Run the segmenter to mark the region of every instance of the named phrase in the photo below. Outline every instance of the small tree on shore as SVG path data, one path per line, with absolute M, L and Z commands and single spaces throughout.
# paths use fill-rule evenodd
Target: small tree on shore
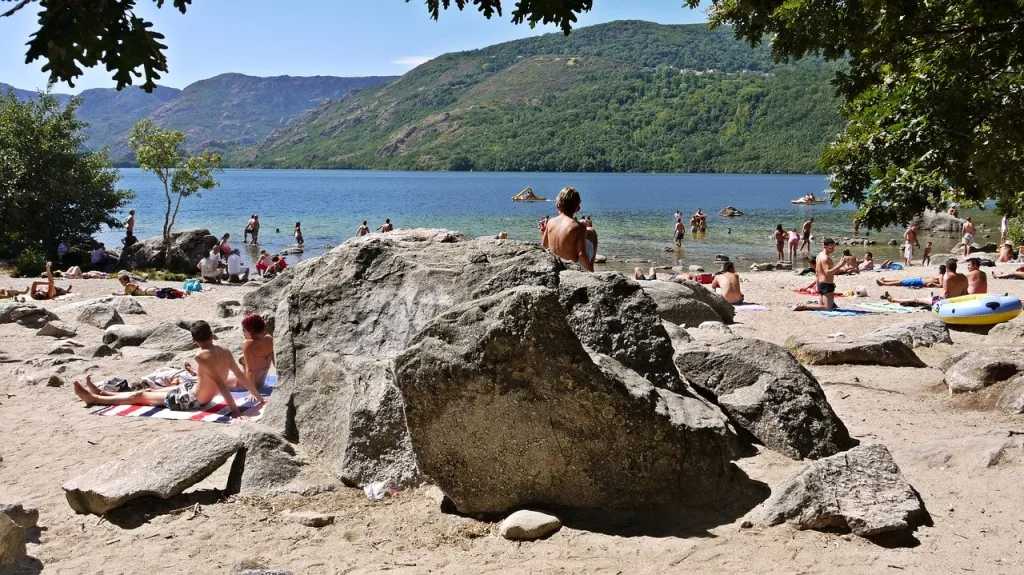
M 202 190 L 214 189 L 218 184 L 213 174 L 221 167 L 221 157 L 215 153 L 207 152 L 192 156 L 188 155 L 182 148 L 185 136 L 182 132 L 160 128 L 149 120 L 142 120 L 134 126 L 129 137 L 129 143 L 135 153 L 138 164 L 143 169 L 154 173 L 162 183 L 165 195 L 165 216 L 162 232 L 163 241 L 165 248 L 169 245 L 172 232 L 183 199 L 197 194 Z
M 48 93 L 22 103 L 11 93 L 0 92 L 0 257 L 13 257 L 31 250 L 54 259 L 60 242 L 72 245 L 85 241 L 104 226 L 121 227 L 115 215 L 133 194 L 117 188 L 119 176 L 104 152 L 89 152 L 82 148 L 85 124 L 76 118 L 77 98 L 64 106 Z

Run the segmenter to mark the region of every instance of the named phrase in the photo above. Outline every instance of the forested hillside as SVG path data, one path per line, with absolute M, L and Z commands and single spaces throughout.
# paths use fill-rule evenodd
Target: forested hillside
M 821 148 L 839 131 L 841 123 L 829 81 L 835 68 L 814 60 L 783 66 L 773 64 L 766 47 L 754 49 L 734 39 L 729 29 L 710 31 L 703 25 L 668 26 L 627 20 L 575 30 L 569 37 L 555 34 L 500 44 L 479 50 L 444 55 L 421 66 L 381 89 L 364 92 L 346 101 L 326 104 L 270 136 L 265 142 L 229 158 L 234 164 L 251 166 L 485 170 L 815 172 Z

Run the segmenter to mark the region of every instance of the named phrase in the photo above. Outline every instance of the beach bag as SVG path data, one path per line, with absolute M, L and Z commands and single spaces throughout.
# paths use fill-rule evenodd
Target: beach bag
M 183 290 L 187 293 L 193 293 L 202 291 L 202 285 L 199 279 L 193 278 L 185 281 L 183 285 Z
M 158 289 L 155 294 L 157 298 L 166 299 L 179 299 L 185 297 L 186 293 L 181 291 L 174 288 L 167 287 Z
M 701 273 L 696 276 L 697 281 L 702 284 L 711 284 L 713 281 L 713 274 L 709 273 Z

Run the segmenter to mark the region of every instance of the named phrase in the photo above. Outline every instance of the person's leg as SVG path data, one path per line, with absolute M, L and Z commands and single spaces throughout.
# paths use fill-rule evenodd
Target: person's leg
M 135 405 L 158 406 L 164 405 L 166 396 L 170 389 L 154 391 L 137 391 L 111 394 L 107 395 L 98 395 L 91 392 L 78 381 L 73 381 L 74 393 L 87 405 Z

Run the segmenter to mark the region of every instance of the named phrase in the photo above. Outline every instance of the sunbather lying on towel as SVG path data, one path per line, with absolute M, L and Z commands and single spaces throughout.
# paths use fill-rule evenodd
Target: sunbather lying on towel
M 230 351 L 214 344 L 212 330 L 206 321 L 196 321 L 190 329 L 194 343 L 201 349 L 196 355 L 197 371 L 197 380 L 182 383 L 174 387 L 151 391 L 134 391 L 123 393 L 104 393 L 91 384 L 91 380 L 87 377 L 85 386 L 76 380 L 73 384 L 75 394 L 87 405 L 131 405 L 164 406 L 175 411 L 191 411 L 207 404 L 218 394 L 223 398 L 234 417 L 240 417 L 240 412 L 231 394 L 227 383 L 229 374 L 233 374 L 242 385 L 251 390 L 252 385 L 236 362 Z
M 29 292 L 30 297 L 37 300 L 50 300 L 62 295 L 65 295 L 71 291 L 71 286 L 65 289 L 56 286 L 54 282 L 54 276 L 52 270 L 52 262 L 46 262 L 46 269 L 47 281 L 37 282 L 33 282 L 30 287 Z
M 994 270 L 992 273 L 993 278 L 1000 279 L 1024 279 L 1024 266 L 1020 266 L 1015 271 L 1004 273 L 1000 273 Z

